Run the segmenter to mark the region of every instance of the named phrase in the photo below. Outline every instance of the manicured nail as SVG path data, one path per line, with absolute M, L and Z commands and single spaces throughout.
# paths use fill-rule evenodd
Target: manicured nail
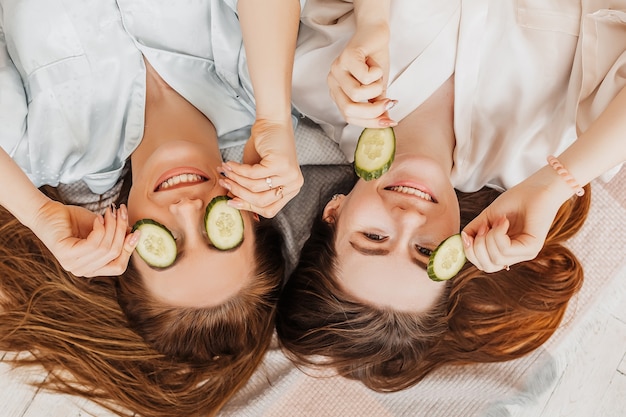
M 220 186 L 230 191 L 231 189 L 231 185 L 225 181 L 221 179 L 218 182 Z
M 465 247 L 467 248 L 471 247 L 472 243 L 471 239 L 467 233 L 463 231 L 461 233 L 462 240 Z
M 244 207 L 244 203 L 240 201 L 234 200 L 233 201 L 232 199 L 227 201 L 227 205 L 234 208 L 239 209 L 243 209 Z
M 128 218 L 127 208 L 126 205 L 122 204 L 120 207 L 120 210 L 119 210 L 122 220 L 126 221 Z
M 485 225 L 483 225 L 478 229 L 477 234 L 477 236 L 482 236 L 486 234 L 488 229 L 489 228 Z
M 392 127 L 397 125 L 397 121 L 396 123 L 394 120 L 386 118 L 382 119 L 380 119 L 379 124 L 380 126 L 385 127 Z
M 225 171 L 232 171 L 232 169 L 229 165 L 225 164 L 223 164 L 222 167 Z
M 398 101 L 396 100 L 390 100 L 386 103 L 385 110 L 387 111 L 391 109 L 396 105 Z
M 141 233 L 141 231 L 139 230 L 135 230 L 129 240 L 129 244 L 134 247 L 138 243 Z

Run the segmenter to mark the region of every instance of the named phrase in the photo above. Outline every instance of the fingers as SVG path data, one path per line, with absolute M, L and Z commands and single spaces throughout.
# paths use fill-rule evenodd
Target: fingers
M 291 199 L 297 195 L 298 191 L 293 191 L 289 192 L 282 188 L 281 192 L 273 192 L 273 202 L 266 205 L 259 205 L 253 204 L 246 200 L 236 197 L 228 201 L 228 205 L 241 210 L 250 211 L 258 214 L 266 218 L 273 218 Z
M 506 217 L 502 217 L 490 226 L 484 223 L 477 228 L 475 232 L 467 227 L 462 233 L 466 255 L 469 261 L 478 268 L 488 273 L 496 272 L 506 268 L 515 263 L 519 262 L 519 258 L 513 249 L 512 242 L 507 233 L 509 226 L 509 222 Z
M 286 187 L 282 185 L 269 189 L 265 185 L 265 191 L 257 192 L 250 191 L 246 188 L 239 185 L 239 184 L 221 179 L 219 184 L 228 190 L 236 197 L 228 202 L 229 205 L 238 209 L 243 210 L 253 211 L 265 217 L 269 218 L 274 217 L 277 213 L 292 197 L 296 195 L 299 189 Z M 285 203 L 280 201 L 286 199 Z
M 72 250 L 71 268 L 67 269 L 78 276 L 118 275 L 124 272 L 126 268 L 131 255 L 138 242 L 139 230 L 127 235 L 128 227 L 128 215 L 126 206 L 122 204 L 118 210 L 113 205 L 104 213 L 104 225 L 98 219 L 94 220 L 94 228 L 87 238 L 77 241 Z
M 331 96 L 347 122 L 353 124 L 365 127 L 373 127 L 371 128 L 394 126 L 397 124 L 394 120 L 390 119 L 387 112 L 398 102 L 387 98 L 377 98 L 384 94 L 381 85 L 375 85 L 345 90 L 336 78 L 329 77 L 328 82 Z M 370 89 L 376 87 L 375 91 Z

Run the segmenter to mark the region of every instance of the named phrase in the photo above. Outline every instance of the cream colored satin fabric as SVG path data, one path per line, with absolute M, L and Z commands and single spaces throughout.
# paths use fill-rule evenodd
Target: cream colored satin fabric
M 399 100 L 391 115 L 398 119 L 407 115 L 435 91 L 454 72 L 454 58 L 460 8 L 460 0 L 442 0 L 435 2 L 427 0 L 393 0 L 391 14 L 390 67 L 388 97 Z M 302 23 L 294 69 L 293 84 L 293 103 L 298 110 L 320 124 L 328 135 L 339 143 L 347 158 L 352 161 L 357 139 L 362 127 L 347 125 L 329 94 L 326 79 L 331 64 L 341 52 L 354 33 L 355 27 L 352 1 L 308 0 L 302 12 Z
M 388 97 L 399 100 L 389 115 L 398 121 L 419 105 L 454 72 L 455 74 L 455 128 L 457 144 L 454 154 L 453 185 L 463 191 L 474 191 L 485 185 L 500 189 L 510 188 L 544 165 L 549 154 L 559 154 L 576 139 L 578 132 L 584 131 L 626 83 L 626 0 L 465 0 L 434 2 L 407 0 L 393 0 L 392 5 L 391 28 L 391 67 Z M 354 31 L 352 3 L 344 1 L 308 0 L 303 13 L 303 29 L 298 48 L 294 76 L 294 103 L 299 110 L 321 124 L 328 135 L 339 143 L 347 158 L 351 160 L 361 127 L 346 125 L 329 95 L 325 78 L 331 63 L 339 54 Z

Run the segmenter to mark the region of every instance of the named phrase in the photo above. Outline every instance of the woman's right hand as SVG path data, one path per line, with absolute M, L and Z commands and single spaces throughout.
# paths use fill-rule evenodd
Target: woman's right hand
M 126 270 L 130 257 L 138 242 L 139 235 L 138 230 L 131 234 L 127 234 L 129 228 L 127 210 L 123 204 L 119 209 L 109 207 L 103 217 L 79 206 L 65 205 L 54 200 L 50 200 L 41 207 L 31 228 L 37 236 L 53 254 L 63 268 L 77 276 L 89 277 L 100 276 L 116 276 L 121 274 Z
M 327 80 L 331 96 L 345 119 L 348 123 L 366 127 L 382 127 L 395 126 L 396 122 L 390 119 L 387 112 L 396 102 L 386 97 L 386 91 L 389 69 L 389 28 L 387 24 L 379 23 L 375 25 L 364 25 L 358 26 L 356 32 L 342 52 L 332 64 Z
M 517 263 L 534 259 L 543 247 L 548 233 L 563 200 L 562 196 L 552 190 L 533 180 L 537 174 L 503 193 L 497 198 L 473 220 L 465 227 L 462 233 L 467 259 L 478 268 L 486 272 L 496 272 Z

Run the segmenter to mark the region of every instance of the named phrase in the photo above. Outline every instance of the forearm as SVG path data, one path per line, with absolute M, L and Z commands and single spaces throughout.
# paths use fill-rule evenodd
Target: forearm
M 364 27 L 375 25 L 389 25 L 390 8 L 391 0 L 354 0 L 354 10 L 357 28 L 358 29 Z
M 28 227 L 32 227 L 36 218 L 40 208 L 49 200 L 30 180 L 21 169 L 1 147 L 0 150 L 0 175 L 1 181 L 0 190 L 0 204 L 14 216 L 23 224 Z
M 248 63 L 248 67 L 256 101 L 256 118 L 277 121 L 285 121 L 290 120 L 291 108 L 291 89 L 293 65 L 300 14 L 300 3 L 296 0 L 238 0 L 238 11 Z
M 579 185 L 583 186 L 617 165 L 626 161 L 626 112 L 626 89 L 624 87 L 601 114 L 591 125 L 588 130 L 582 133 L 575 142 L 571 145 L 561 154 L 557 156 L 562 165 L 567 169 Z M 574 194 L 575 190 L 560 176 L 551 167 L 546 166 L 533 176 L 544 182 L 554 196 L 554 199 L 562 202 Z

